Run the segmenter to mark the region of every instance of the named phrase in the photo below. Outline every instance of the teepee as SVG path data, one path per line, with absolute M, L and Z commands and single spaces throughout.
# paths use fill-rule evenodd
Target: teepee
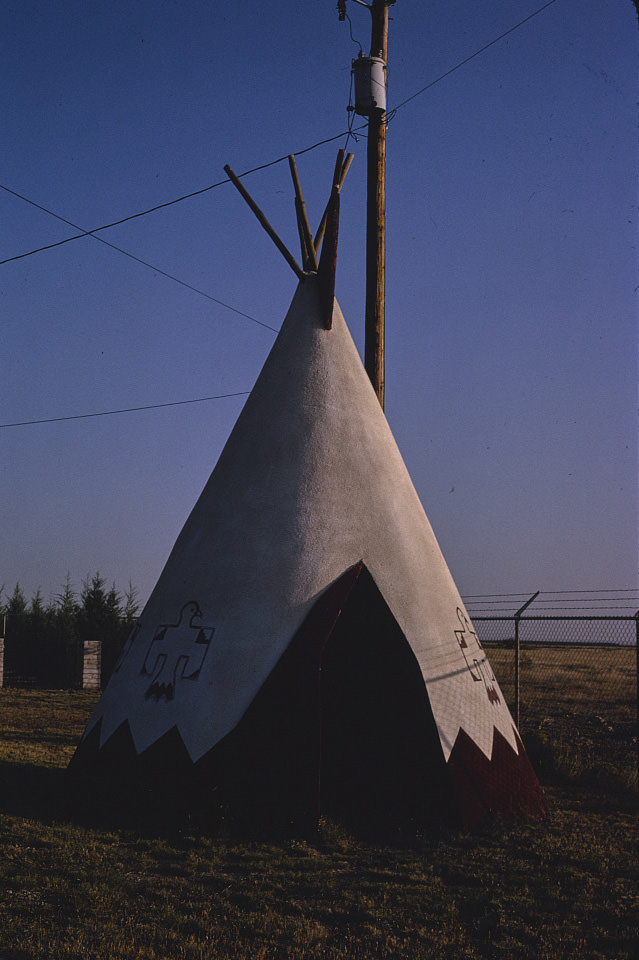
M 332 292 L 327 316 L 327 281 L 321 270 L 303 273 L 280 332 L 210 478 L 184 526 L 133 633 L 126 644 L 72 761 L 72 771 L 87 783 L 138 798 L 139 804 L 181 795 L 184 808 L 241 810 L 246 820 L 281 819 L 299 826 L 324 815 L 367 830 L 397 823 L 427 824 L 449 819 L 470 829 L 490 818 L 543 814 L 543 795 L 489 663 L 475 633 Z

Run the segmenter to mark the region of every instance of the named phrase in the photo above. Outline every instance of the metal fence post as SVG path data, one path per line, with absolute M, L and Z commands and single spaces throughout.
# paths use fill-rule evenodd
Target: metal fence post
M 518 730 L 520 722 L 520 643 L 519 626 L 522 613 L 526 610 L 541 592 L 537 591 L 518 609 L 514 615 L 515 645 L 514 694 L 515 698 L 515 723 Z
M 519 627 L 520 617 L 515 613 L 514 622 L 514 655 L 515 659 L 514 668 L 514 689 L 515 723 L 518 730 L 520 725 L 520 703 L 519 684 L 520 680 L 519 676 L 520 668 L 520 650 Z
M 4 687 L 4 667 L 5 645 L 7 616 L 5 613 L 2 618 L 2 636 L 0 639 L 0 687 Z
M 472 616 L 483 646 L 490 648 L 491 662 L 507 700 L 514 722 L 530 730 L 536 726 L 545 731 L 551 741 L 570 739 L 570 746 L 586 771 L 599 759 L 615 764 L 631 782 L 639 776 L 639 610 L 621 615 L 581 614 L 564 615 L 530 614 L 521 608 L 516 613 Z M 521 689 L 525 683 L 525 704 L 521 704 Z M 632 610 L 628 606 L 608 609 Z M 522 634 L 521 621 L 527 622 Z M 595 705 L 600 716 L 593 716 Z M 634 726 L 637 738 L 631 734 Z M 583 683 L 578 679 L 581 670 Z
M 635 615 L 635 638 L 636 660 L 636 724 L 637 728 L 636 732 L 637 752 L 637 771 L 638 785 L 639 783 L 639 611 L 637 611 Z

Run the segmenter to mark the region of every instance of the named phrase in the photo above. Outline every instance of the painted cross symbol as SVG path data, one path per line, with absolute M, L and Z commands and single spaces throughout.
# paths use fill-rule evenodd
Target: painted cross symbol
M 501 702 L 496 684 L 496 680 L 476 634 L 464 612 L 457 607 L 457 617 L 462 630 L 455 630 L 455 634 L 473 680 L 477 682 L 483 681 L 489 701 L 495 705 Z M 475 656 L 470 659 L 471 653 L 469 645 L 472 639 L 477 648 L 483 655 L 480 661 Z
M 178 681 L 198 680 L 215 628 L 195 624 L 194 620 L 200 620 L 202 615 L 199 606 L 194 600 L 185 604 L 181 609 L 178 624 L 159 625 L 148 649 L 140 674 L 152 678 L 145 694 L 145 698 L 159 700 L 163 698 L 169 701 L 174 698 Z

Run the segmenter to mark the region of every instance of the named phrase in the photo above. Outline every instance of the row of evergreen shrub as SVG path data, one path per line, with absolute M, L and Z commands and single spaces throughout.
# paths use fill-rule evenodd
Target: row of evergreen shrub
M 120 650 L 135 622 L 139 606 L 136 589 L 130 584 L 126 593 L 119 592 L 114 583 L 109 589 L 104 578 L 97 573 L 85 579 L 78 595 L 68 576 L 60 593 L 45 602 L 39 589 L 29 601 L 18 582 L 10 596 L 0 587 L 0 615 L 3 619 L 5 646 L 4 670 L 5 684 L 30 685 L 54 688 L 74 687 L 81 683 L 83 644 L 85 640 L 99 640 L 102 646 L 102 684 L 108 679 Z

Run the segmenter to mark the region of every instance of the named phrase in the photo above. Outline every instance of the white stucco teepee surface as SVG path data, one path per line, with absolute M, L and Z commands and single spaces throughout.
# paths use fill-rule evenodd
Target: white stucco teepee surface
M 475 633 L 336 302 L 330 331 L 322 325 L 316 277 L 301 280 L 279 335 L 208 482 L 185 525 L 84 734 L 98 725 L 101 747 L 126 722 L 139 755 L 175 727 L 193 763 L 198 761 L 236 727 L 320 596 L 351 566 L 363 560 L 412 650 L 422 672 L 444 759 L 449 760 L 461 731 L 490 762 L 497 733 L 516 757 L 522 748 L 510 714 Z

